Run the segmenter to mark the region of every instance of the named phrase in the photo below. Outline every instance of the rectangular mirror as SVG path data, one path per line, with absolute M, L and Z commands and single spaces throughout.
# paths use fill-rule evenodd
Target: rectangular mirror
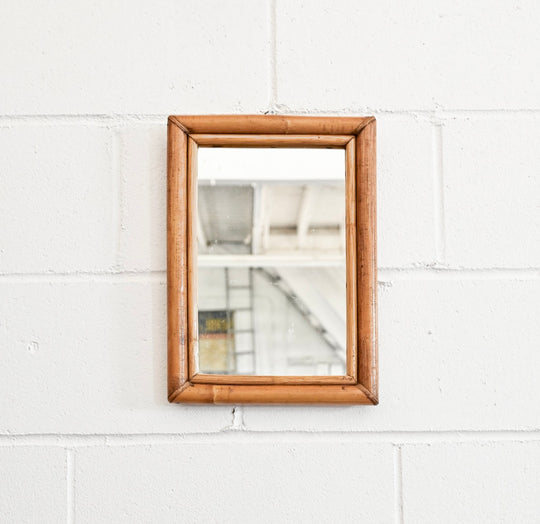
M 244 116 L 191 116 L 169 117 L 168 164 L 168 332 L 169 401 L 174 402 L 272 402 L 377 403 L 375 215 L 375 120 L 371 117 L 297 117 L 248 115 Z
M 345 149 L 253 148 L 198 148 L 197 240 L 198 256 L 198 367 L 201 373 L 243 375 L 346 375 L 346 310 Z

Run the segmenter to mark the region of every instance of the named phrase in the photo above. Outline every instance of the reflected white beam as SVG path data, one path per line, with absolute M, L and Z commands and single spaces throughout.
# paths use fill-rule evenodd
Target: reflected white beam
M 316 255 L 311 254 L 307 255 L 199 255 L 197 261 L 199 267 L 338 267 L 346 265 L 344 256 L 336 255 Z
M 252 184 L 253 188 L 253 221 L 251 246 L 252 254 L 260 254 L 263 241 L 263 235 L 266 230 L 265 225 L 264 198 L 265 200 L 264 194 L 265 190 L 263 185 L 259 184 Z
M 299 208 L 297 219 L 297 240 L 299 248 L 304 248 L 306 244 L 306 238 L 312 216 L 312 205 L 316 192 L 318 192 L 319 188 L 315 186 L 307 185 L 304 188 Z
M 202 223 L 199 212 L 197 212 L 196 220 L 197 222 L 197 237 L 199 249 L 203 249 L 206 250 L 207 246 L 207 240 L 202 225 Z

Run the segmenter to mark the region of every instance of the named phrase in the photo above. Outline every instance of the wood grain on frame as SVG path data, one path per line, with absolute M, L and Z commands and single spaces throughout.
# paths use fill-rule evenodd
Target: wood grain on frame
M 274 404 L 297 403 L 342 404 L 373 404 L 373 399 L 361 385 L 235 385 L 190 384 L 186 387 L 173 395 L 168 399 L 172 402 L 206 403 L 223 404 L 229 403 L 236 404 Z
M 235 134 L 192 134 L 191 136 L 200 146 L 219 147 L 254 147 L 258 148 L 265 147 L 328 148 L 342 148 L 355 137 L 352 135 L 279 135 L 263 134 L 257 135 Z
M 345 190 L 345 199 L 346 255 L 346 323 L 347 334 L 346 341 L 347 367 L 347 374 L 357 379 L 358 375 L 357 344 L 357 288 L 356 269 L 357 253 L 356 230 L 356 140 L 354 139 L 347 144 L 346 149 Z
M 187 295 L 187 179 L 187 135 L 175 125 L 169 122 L 168 126 L 167 185 L 167 284 L 168 316 L 168 391 L 170 396 L 182 386 L 188 378 Z
M 187 151 L 187 184 L 186 188 L 187 198 L 187 275 L 188 284 L 187 288 L 188 306 L 188 348 L 189 378 L 198 372 L 198 308 L 197 285 L 197 222 L 198 218 L 197 203 L 197 154 L 198 146 L 191 136 L 188 136 Z
M 319 135 L 356 135 L 374 117 L 321 117 L 277 115 L 184 115 L 169 117 L 169 120 L 174 122 L 188 134 L 279 134 L 285 135 L 292 134 Z
M 306 117 L 274 115 L 228 115 L 224 116 L 169 116 L 168 137 L 167 232 L 168 290 L 168 394 L 170 402 L 211 403 L 292 403 L 377 404 L 376 269 L 375 170 L 375 119 L 371 117 Z M 210 375 L 197 374 L 196 225 L 196 162 L 198 145 L 224 147 L 337 147 L 346 149 L 346 245 L 347 275 L 347 376 L 283 376 L 279 377 Z
M 358 310 L 358 347 L 359 360 L 358 379 L 377 400 L 378 395 L 377 321 L 376 316 L 377 273 L 376 256 L 376 123 L 374 119 L 361 130 L 356 141 L 357 222 L 357 274 Z
M 336 385 L 345 384 L 357 384 L 356 378 L 347 375 L 339 376 L 310 376 L 306 375 L 300 376 L 269 376 L 235 375 L 203 374 L 197 374 L 190 377 L 190 381 L 194 383 L 219 384 L 278 384 L 287 384 L 291 385 L 306 384 L 332 384 Z

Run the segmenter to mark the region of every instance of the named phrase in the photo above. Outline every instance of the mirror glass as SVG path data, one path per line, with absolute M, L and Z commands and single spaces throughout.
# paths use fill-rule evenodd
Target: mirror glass
M 198 364 L 200 373 L 244 375 L 346 375 L 345 172 L 345 149 L 247 148 L 202 148 L 198 150 L 197 224 Z

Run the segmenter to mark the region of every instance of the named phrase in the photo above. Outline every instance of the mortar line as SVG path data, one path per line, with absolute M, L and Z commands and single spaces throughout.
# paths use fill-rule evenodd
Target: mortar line
M 397 268 L 380 268 L 378 271 L 378 279 L 379 283 L 398 281 L 438 280 L 445 281 L 486 280 L 536 280 L 540 279 L 540 268 L 453 268 L 435 267 Z
M 435 247 L 436 261 L 441 264 L 444 264 L 446 260 L 446 233 L 445 210 L 444 179 L 443 152 L 443 137 L 441 124 L 433 124 L 432 129 L 432 159 L 433 181 L 434 213 L 435 237 Z
M 123 201 L 122 197 L 123 193 L 122 182 L 120 168 L 120 156 L 121 140 L 117 128 L 111 127 L 112 157 L 112 166 L 113 190 L 115 194 L 112 220 L 114 235 L 114 250 L 113 259 L 115 268 L 121 268 L 120 262 L 121 250 L 123 214 Z
M 166 283 L 166 270 L 158 270 L 156 271 L 121 271 L 99 272 L 86 272 L 44 273 L 10 274 L 0 275 L 0 283 L 62 283 L 107 282 L 149 282 Z
M 0 115 L 0 127 L 5 127 L 20 124 L 55 126 L 70 125 L 94 125 L 106 127 L 117 125 L 131 125 L 139 123 L 146 124 L 161 124 L 166 125 L 168 115 L 164 114 L 91 114 L 28 114 L 24 115 Z
M 395 445 L 393 454 L 394 464 L 394 486 L 395 508 L 395 524 L 404 524 L 403 503 L 403 472 L 402 449 L 402 445 Z
M 269 0 L 269 29 L 270 35 L 269 58 L 270 80 L 269 91 L 269 111 L 270 113 L 274 112 L 277 104 L 278 95 L 277 90 L 277 29 L 276 25 L 277 19 L 277 8 L 276 4 L 277 0 Z
M 348 107 L 319 109 L 311 107 L 290 107 L 286 104 L 280 102 L 279 107 L 280 113 L 284 113 L 294 115 L 343 115 L 347 116 L 354 115 L 362 115 L 391 117 L 393 116 L 401 118 L 406 117 L 414 117 L 439 121 L 444 120 L 467 119 L 473 118 L 478 119 L 529 119 L 534 121 L 540 119 L 540 110 L 523 109 L 519 110 L 489 109 L 480 110 L 472 109 L 420 109 L 416 108 L 404 109 L 392 109 L 376 108 L 368 106 L 358 107 Z
M 417 267 L 381 267 L 378 271 L 378 280 L 380 284 L 396 281 L 441 280 L 441 281 L 484 280 L 540 280 L 540 268 L 455 268 L 431 266 L 419 266 Z M 160 270 L 150 271 L 111 270 L 109 271 L 84 271 L 62 272 L 26 273 L 12 273 L 0 274 L 0 283 L 63 283 L 96 282 L 149 282 L 166 283 L 166 270 Z
M 514 109 L 510 110 L 500 109 L 420 109 L 416 108 L 402 109 L 387 109 L 368 107 L 351 107 L 320 109 L 310 107 L 306 108 L 295 108 L 289 107 L 285 104 L 280 104 L 280 112 L 285 113 L 302 115 L 306 114 L 319 115 L 368 115 L 383 116 L 435 118 L 439 121 L 444 120 L 476 118 L 480 119 L 515 118 L 536 120 L 540 119 L 540 109 Z M 19 124 L 44 125 L 106 125 L 161 124 L 166 125 L 168 114 L 97 113 L 52 114 L 0 114 L 0 127 L 6 127 Z M 270 47 L 270 58 L 273 58 L 275 67 L 275 99 L 277 103 L 277 30 L 274 26 L 274 41 Z M 276 0 L 269 0 L 274 9 Z M 271 49 L 275 45 L 275 56 Z M 270 18 L 272 18 L 272 12 L 270 8 Z
M 66 472 L 67 504 L 67 524 L 75 524 L 75 471 L 74 473 L 75 465 L 75 451 L 72 449 L 66 449 Z
M 483 444 L 503 442 L 526 443 L 540 443 L 540 430 L 508 430 L 490 431 L 486 430 L 448 431 L 381 431 L 367 432 L 345 431 L 305 431 L 295 430 L 273 431 L 257 431 L 246 429 L 239 431 L 229 426 L 222 430 L 204 433 L 183 433 L 127 434 L 123 433 L 111 434 L 34 434 L 0 435 L 0 447 L 35 446 L 68 447 L 72 449 L 91 447 L 99 447 L 163 445 L 194 443 L 207 443 L 280 442 L 300 441 L 305 442 L 332 442 L 339 441 L 355 443 L 399 445 L 456 444 L 474 443 Z

